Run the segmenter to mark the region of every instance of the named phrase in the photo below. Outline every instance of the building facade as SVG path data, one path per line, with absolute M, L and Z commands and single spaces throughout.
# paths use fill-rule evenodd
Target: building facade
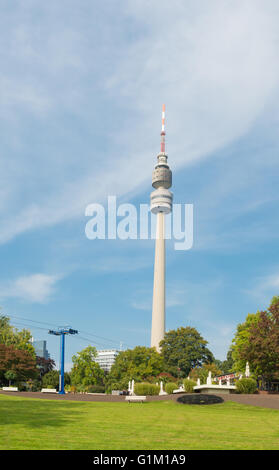
M 97 353 L 96 361 L 99 365 L 104 371 L 108 372 L 112 369 L 111 368 L 114 363 L 119 351 L 114 349 L 109 349 L 111 350 L 98 350 Z
M 45 340 L 40 340 L 38 341 L 33 341 L 32 344 L 35 350 L 35 352 L 36 356 L 41 357 L 42 357 L 45 359 L 50 359 L 50 357 L 49 353 L 47 349 L 47 341 Z

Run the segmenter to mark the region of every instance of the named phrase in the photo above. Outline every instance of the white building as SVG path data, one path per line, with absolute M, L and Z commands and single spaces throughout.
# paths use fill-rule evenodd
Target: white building
M 111 368 L 114 363 L 119 351 L 114 349 L 109 349 L 111 350 L 101 350 L 97 351 L 97 354 L 96 361 L 104 371 L 108 371 L 109 372 Z

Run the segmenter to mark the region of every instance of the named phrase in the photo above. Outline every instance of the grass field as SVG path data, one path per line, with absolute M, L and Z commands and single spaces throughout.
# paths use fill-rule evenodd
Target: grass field
M 279 449 L 279 410 L 275 410 L 243 405 L 232 402 L 209 406 L 181 405 L 171 401 L 164 401 L 128 404 L 129 403 L 58 401 L 54 400 L 25 398 L 0 395 L 0 449 L 45 449 L 116 450 L 154 450 L 172 449 L 176 450 L 203 449 Z

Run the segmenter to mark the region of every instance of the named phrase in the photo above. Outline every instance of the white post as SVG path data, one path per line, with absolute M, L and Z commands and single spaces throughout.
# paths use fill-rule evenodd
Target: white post
M 163 389 L 163 383 L 164 382 L 160 381 L 160 390 L 159 395 L 167 395 L 167 394 Z
M 131 395 L 134 395 L 134 380 L 132 380 L 131 393 Z
M 207 378 L 207 385 L 212 385 L 211 371 L 210 370 Z
M 197 381 L 197 386 L 200 386 L 201 385 L 200 380 L 200 378 L 198 378 Z

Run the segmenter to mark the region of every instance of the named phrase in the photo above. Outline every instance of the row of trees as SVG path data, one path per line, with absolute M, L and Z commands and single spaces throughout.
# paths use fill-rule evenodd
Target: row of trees
M 66 387 L 79 390 L 90 391 L 120 389 L 126 389 L 129 381 L 133 379 L 137 382 L 145 382 L 155 383 L 160 380 L 176 383 L 189 376 L 193 379 L 201 378 L 201 383 L 205 382 L 209 371 L 215 376 L 232 372 L 244 373 L 247 360 L 251 371 L 256 377 L 261 376 L 267 380 L 273 378 L 279 378 L 279 297 L 274 297 L 269 308 L 265 311 L 260 311 L 254 314 L 248 314 L 246 321 L 238 326 L 230 348 L 225 361 L 216 360 L 207 346 L 207 342 L 194 327 L 183 327 L 167 332 L 164 339 L 161 343 L 161 351 L 160 355 L 155 349 L 140 346 L 120 352 L 109 374 L 105 373 L 96 362 L 97 351 L 93 346 L 89 346 L 72 357 L 73 365 L 71 372 L 65 375 L 65 383 Z M 10 383 L 30 380 L 33 387 L 38 389 L 42 386 L 58 387 L 59 379 L 59 372 L 54 369 L 55 363 L 51 360 L 47 361 L 42 358 L 36 358 L 29 330 L 19 331 L 11 326 L 7 317 L 0 317 L 0 381 Z
M 215 367 L 213 354 L 207 347 L 207 342 L 194 327 L 181 327 L 176 330 L 172 330 L 166 333 L 164 339 L 161 343 L 161 351 L 160 355 L 154 348 L 148 348 L 139 346 L 119 353 L 113 366 L 109 374 L 106 378 L 106 385 L 108 389 L 118 388 L 122 389 L 127 387 L 128 382 L 133 379 L 137 382 L 147 381 L 155 383 L 161 380 L 164 382 L 177 382 L 188 376 L 191 370 L 195 368 L 200 368 L 205 364 L 210 364 Z
M 252 375 L 256 378 L 260 377 L 265 381 L 279 380 L 279 296 L 274 296 L 268 309 L 247 315 L 246 321 L 238 325 L 225 361 L 221 361 L 215 358 L 207 346 L 207 341 L 203 339 L 196 329 L 188 327 L 167 332 L 164 339 L 160 344 L 161 348 L 161 355 L 150 348 L 144 348 L 140 347 L 120 353 L 106 380 L 107 386 L 111 388 L 119 385 L 122 389 L 132 378 L 137 381 L 156 381 L 160 379 L 166 381 L 178 381 L 188 376 L 195 380 L 199 377 L 204 384 L 210 370 L 213 376 L 232 373 L 244 373 L 248 361 Z
M 100 390 L 104 389 L 108 391 L 114 388 L 126 389 L 128 384 L 129 380 L 155 382 L 159 380 L 168 381 L 175 381 L 186 377 L 193 368 L 199 369 L 204 364 L 212 363 L 212 367 L 216 369 L 213 355 L 207 347 L 207 343 L 195 328 L 187 327 L 169 331 L 165 336 L 160 355 L 155 349 L 140 346 L 120 352 L 109 374 L 105 373 L 96 362 L 97 351 L 93 346 L 89 346 L 72 357 L 73 366 L 71 372 L 65 374 L 65 387 L 80 391 Z M 38 390 L 42 387 L 58 388 L 59 380 L 59 372 L 54 369 L 54 361 L 36 357 L 31 341 L 31 333 L 27 330 L 19 331 L 11 326 L 7 317 L 0 317 L 0 383 L 5 384 L 13 384 L 18 385 L 23 382 L 32 390 Z

